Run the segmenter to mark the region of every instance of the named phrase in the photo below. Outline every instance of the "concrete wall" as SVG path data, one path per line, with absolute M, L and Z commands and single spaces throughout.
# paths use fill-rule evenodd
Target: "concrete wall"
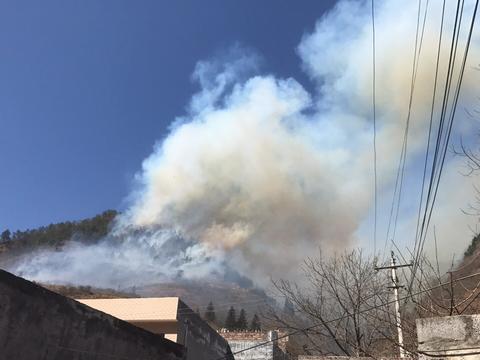
M 190 308 L 180 300 L 177 314 L 178 325 L 177 342 L 185 346 L 186 350 L 186 356 L 187 360 L 216 360 L 223 357 L 226 360 L 232 360 L 234 359 L 228 342 L 213 329 Z
M 166 321 L 162 322 L 158 321 L 127 321 L 136 326 L 156 334 L 162 334 L 165 338 L 174 342 L 177 342 L 178 322 L 176 321 Z
M 418 342 L 418 350 L 421 358 L 425 359 L 432 358 L 438 359 L 439 356 L 444 359 L 480 359 L 480 315 L 463 315 L 456 316 L 416 319 Z
M 283 360 L 287 358 L 285 350 L 287 338 L 282 338 L 281 341 L 275 339 L 278 339 L 278 333 L 275 331 L 263 332 L 223 332 L 221 333 L 228 342 L 236 360 Z M 234 353 L 241 351 L 243 351 L 237 354 Z
M 235 355 L 235 360 L 273 360 L 274 349 L 274 345 L 271 343 L 265 345 L 254 348 Z M 235 353 L 260 344 L 260 341 L 250 340 L 230 340 L 229 343 L 233 353 Z
M 71 299 L 64 297 L 0 269 L 0 358 L 7 360 L 30 360 L 34 359 L 51 360 L 110 360 L 114 359 L 133 360 L 179 360 L 184 358 L 184 351 L 182 346 L 108 315 L 94 310 Z

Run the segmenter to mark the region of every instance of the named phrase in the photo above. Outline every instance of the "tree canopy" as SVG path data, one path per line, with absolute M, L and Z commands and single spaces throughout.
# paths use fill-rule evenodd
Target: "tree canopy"
M 76 237 L 83 242 L 95 242 L 107 235 L 111 227 L 112 222 L 117 214 L 116 210 L 108 210 L 91 218 L 78 221 L 68 221 L 40 227 L 32 230 L 16 231 L 11 234 L 10 230 L 4 230 L 0 236 L 3 243 L 4 241 L 9 248 L 14 248 L 18 249 L 45 246 L 54 247 L 61 246 L 67 241 Z

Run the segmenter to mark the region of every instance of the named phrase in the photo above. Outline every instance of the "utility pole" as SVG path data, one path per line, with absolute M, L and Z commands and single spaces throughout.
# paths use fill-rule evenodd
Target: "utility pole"
M 391 265 L 382 267 L 375 267 L 375 270 L 380 270 L 387 269 L 391 270 L 391 278 L 393 285 L 388 287 L 394 290 L 395 311 L 396 319 L 396 325 L 397 329 L 400 358 L 406 358 L 406 352 L 404 348 L 403 335 L 401 320 L 400 307 L 398 289 L 404 287 L 399 284 L 398 278 L 396 274 L 396 268 L 407 267 L 412 266 L 412 264 L 401 264 L 397 265 L 395 256 L 393 251 L 391 251 Z

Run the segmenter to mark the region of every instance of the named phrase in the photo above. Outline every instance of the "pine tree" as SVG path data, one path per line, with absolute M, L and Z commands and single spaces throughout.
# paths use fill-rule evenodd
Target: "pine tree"
M 236 323 L 236 329 L 239 330 L 247 330 L 248 326 L 246 315 L 246 313 L 244 309 L 241 309 L 239 316 Z
M 216 316 L 214 306 L 212 302 L 209 302 L 209 303 L 206 309 L 205 314 L 204 316 L 206 321 L 214 323 L 216 319 Z
M 251 322 L 250 326 L 250 330 L 253 331 L 260 331 L 261 329 L 261 325 L 259 317 L 258 318 L 257 314 L 254 314 L 254 315 Z
M 225 327 L 226 329 L 231 331 L 236 329 L 237 322 L 236 319 L 236 312 L 233 306 L 231 306 L 228 312 L 225 322 Z

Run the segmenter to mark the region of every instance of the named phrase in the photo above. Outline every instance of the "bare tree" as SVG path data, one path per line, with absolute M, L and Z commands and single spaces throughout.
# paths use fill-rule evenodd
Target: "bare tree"
M 474 150 L 470 147 L 465 145 L 463 139 L 460 139 L 460 143 L 458 147 L 452 146 L 452 152 L 457 156 L 463 157 L 465 160 L 465 165 L 467 170 L 463 175 L 469 176 L 476 172 L 480 171 L 480 149 L 476 149 Z
M 388 279 L 384 274 L 378 273 L 374 270 L 375 259 L 364 255 L 361 250 L 355 250 L 327 258 L 320 256 L 306 259 L 302 267 L 305 281 L 302 285 L 284 280 L 274 282 L 275 287 L 295 308 L 295 317 L 273 312 L 269 316 L 285 328 L 292 330 L 309 329 L 301 331 L 307 340 L 309 349 L 325 355 L 370 356 L 378 352 L 380 342 L 387 338 L 395 338 L 392 332 L 395 321 L 389 302 L 391 293 L 387 287 Z M 380 346 L 385 349 L 385 342 Z M 309 326 L 313 324 L 318 324 L 318 326 Z
M 459 146 L 452 146 L 452 151 L 454 155 L 461 157 L 464 159 L 465 170 L 461 173 L 465 176 L 469 176 L 472 177 L 477 175 L 480 171 L 480 147 L 476 148 L 466 145 L 461 137 Z M 462 211 L 467 215 L 478 217 L 480 216 L 480 190 L 474 183 L 472 185 L 476 193 L 475 197 L 469 205 L 467 209 Z M 477 231 L 474 231 L 475 235 L 479 235 Z M 480 112 L 477 109 L 476 112 Z
M 436 287 L 432 290 L 424 293 L 420 296 L 412 296 L 412 302 L 415 303 L 415 317 L 451 316 L 456 315 L 478 313 L 479 308 L 480 286 L 480 280 L 474 278 L 461 281 L 457 281 L 457 279 L 477 271 L 477 264 L 480 253 L 477 253 L 474 257 L 465 262 L 460 267 L 455 267 L 454 258 L 448 272 L 442 275 L 439 270 L 434 270 L 430 262 L 424 256 L 422 262 L 424 268 L 423 273 L 428 273 L 430 276 L 421 275 L 417 281 L 425 287 L 429 288 Z
M 360 250 L 353 250 L 325 258 L 320 252 L 318 257 L 306 259 L 301 268 L 303 276 L 300 282 L 281 280 L 273 282 L 274 288 L 293 308 L 293 313 L 272 309 L 264 317 L 274 321 L 276 325 L 289 331 L 302 334 L 303 352 L 312 354 L 380 357 L 397 355 L 399 347 L 397 336 L 397 327 L 391 290 L 388 286 L 392 284 L 389 272 L 374 271 L 378 259 L 366 255 Z M 417 259 L 417 270 L 413 277 L 411 272 L 403 268 L 399 274 L 400 282 L 405 285 L 401 297 L 402 328 L 404 339 L 403 348 L 408 353 L 415 354 L 417 347 L 416 326 L 415 319 L 423 317 L 445 316 L 465 313 L 476 299 L 480 298 L 480 282 L 475 281 L 470 284 L 454 280 L 463 275 L 464 267 L 453 271 L 453 259 L 450 275 L 441 273 L 437 258 L 434 264 L 424 255 Z M 405 264 L 408 260 L 397 250 Z M 414 254 L 409 254 L 407 258 L 412 259 Z

